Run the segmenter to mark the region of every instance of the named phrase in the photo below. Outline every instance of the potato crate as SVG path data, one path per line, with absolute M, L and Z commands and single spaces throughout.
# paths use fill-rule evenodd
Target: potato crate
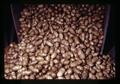
M 113 33 L 114 31 L 112 26 L 114 21 L 113 20 L 113 10 L 112 6 L 107 4 L 106 6 L 105 4 L 105 13 L 104 17 L 105 16 L 103 25 L 104 29 L 103 27 L 104 32 L 104 36 L 102 45 L 100 49 L 100 53 L 101 55 L 106 54 L 104 55 L 109 54 L 110 54 L 110 55 L 112 58 L 113 63 L 115 60 L 115 43 L 114 45 L 115 41 L 115 38 Z M 18 34 L 18 32 L 20 28 L 20 24 L 19 20 L 21 16 L 21 11 L 24 9 L 25 5 L 15 4 L 11 4 L 10 7 L 11 18 L 11 22 L 12 26 L 10 31 L 8 36 L 7 34 L 5 37 L 5 46 L 7 47 L 11 42 L 15 42 L 17 43 L 21 42 L 21 40 Z M 7 48 L 6 47 L 5 52 L 7 52 Z M 29 6 L 33 6 L 31 5 L 33 4 L 29 5 Z
M 113 10 L 111 5 L 105 5 L 105 9 L 106 9 L 105 13 L 104 26 L 104 35 L 103 44 L 101 48 L 101 52 L 99 53 L 104 54 L 110 53 L 113 58 L 113 61 L 115 56 L 115 51 L 114 38 L 113 31 L 114 33 L 112 26 L 111 28 L 112 21 L 113 15 L 112 17 L 113 11 L 111 10 Z M 17 34 L 17 33 L 20 28 L 19 20 L 20 16 L 20 13 L 24 7 L 24 5 L 16 4 L 11 4 L 10 7 L 11 11 L 11 15 L 12 19 L 11 20 L 13 24 L 13 27 L 11 28 L 10 35 L 6 36 L 8 37 L 6 38 L 5 38 L 7 42 L 6 43 L 5 47 L 6 46 L 11 42 L 14 41 L 16 42 L 20 42 L 20 40 Z M 17 38 L 14 39 L 14 35 L 16 35 Z M 11 38 L 10 39 L 8 42 L 7 39 L 7 38 Z M 14 32 L 15 34 L 13 34 Z

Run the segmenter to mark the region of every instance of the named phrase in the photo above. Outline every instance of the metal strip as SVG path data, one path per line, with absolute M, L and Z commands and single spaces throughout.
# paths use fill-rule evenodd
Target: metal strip
M 107 5 L 107 11 L 105 16 L 105 20 L 104 25 L 105 23 L 104 28 L 104 36 L 103 43 L 100 54 L 103 54 L 104 49 L 105 45 L 106 38 L 107 34 L 108 25 L 109 21 L 110 9 L 110 5 Z
M 17 32 L 18 32 L 17 29 L 16 22 L 15 24 L 15 19 L 13 11 L 13 7 L 11 3 L 10 5 L 11 13 L 13 18 L 14 28 L 15 26 L 15 31 L 17 35 L 17 39 L 19 43 L 21 41 L 19 40 Z

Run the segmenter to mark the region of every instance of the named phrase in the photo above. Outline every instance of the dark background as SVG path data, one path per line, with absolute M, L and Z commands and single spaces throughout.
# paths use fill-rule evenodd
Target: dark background
M 16 41 L 17 37 L 16 38 L 16 33 L 12 31 L 15 31 L 14 26 L 13 21 L 11 16 L 10 5 L 9 3 L 4 3 L 6 4 L 1 4 L 2 12 L 1 11 L 2 17 L 1 16 L 2 20 L 1 18 L 2 26 L 2 32 L 3 36 L 1 37 L 3 37 L 1 45 L 2 47 L 1 55 L 0 68 L 1 72 L 0 70 L 1 74 L 0 72 L 0 79 L 2 79 L 2 84 L 3 82 L 6 83 L 10 83 L 10 81 L 5 80 L 3 76 L 4 76 L 4 50 L 5 46 L 9 44 L 10 42 L 15 41 Z M 110 19 L 109 25 L 107 33 L 107 37 L 105 45 L 105 49 L 104 52 L 108 52 L 112 47 L 114 44 L 114 47 L 117 42 L 117 38 L 118 40 L 119 35 L 116 34 L 116 32 L 118 28 L 117 24 L 118 22 L 117 18 L 119 8 L 117 4 L 111 4 L 111 8 Z M 37 82 L 38 84 L 38 81 L 34 82 L 36 81 L 11 81 L 12 84 L 13 82 L 21 84 L 22 82 L 22 84 L 26 84 L 28 83 L 33 84 Z M 93 81 L 95 82 L 91 81 L 93 82 L 89 81 L 80 81 L 83 83 L 90 83 L 94 84 L 97 83 L 101 83 L 98 81 Z M 118 76 L 120 75 L 116 74 L 116 78 L 120 77 Z M 117 62 L 118 58 L 116 55 L 116 58 L 115 56 Z M 64 81 L 61 82 L 65 83 Z M 118 63 L 119 62 L 115 63 L 118 64 Z M 40 81 L 41 83 L 43 82 L 41 81 Z M 118 66 L 117 68 L 119 69 Z M 118 47 L 117 45 L 116 47 Z M 119 73 L 118 71 L 117 73 Z M 74 81 L 73 83 L 75 83 Z M 116 51 L 116 48 L 115 49 Z M 48 82 L 49 84 L 49 81 Z M 58 82 L 59 84 L 59 81 Z

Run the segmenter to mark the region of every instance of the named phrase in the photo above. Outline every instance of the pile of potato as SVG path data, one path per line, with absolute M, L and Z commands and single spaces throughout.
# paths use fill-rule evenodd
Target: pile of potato
M 51 4 L 49 5 L 46 4 L 42 5 L 25 5 L 25 7 L 21 12 L 21 16 L 19 20 L 20 24 L 20 29 L 18 33 L 19 38 L 20 37 L 21 41 L 19 44 L 11 43 L 6 49 L 5 55 L 4 57 L 5 69 L 4 77 L 7 79 L 107 79 L 114 78 L 115 76 L 115 63 L 114 63 L 109 55 L 100 55 L 100 52 L 103 41 L 104 35 L 104 20 L 106 9 L 107 8 L 103 5 L 95 4 L 94 5 L 84 4 L 75 5 L 67 4 Z

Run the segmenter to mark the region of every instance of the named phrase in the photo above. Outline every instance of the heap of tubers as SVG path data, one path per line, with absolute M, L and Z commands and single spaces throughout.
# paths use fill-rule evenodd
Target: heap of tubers
M 21 12 L 21 16 L 19 20 L 20 24 L 20 29 L 18 33 L 17 33 L 21 40 L 22 41 L 18 44 L 12 43 L 6 48 L 7 52 L 5 52 L 4 56 L 4 60 L 5 66 L 4 65 L 5 71 L 4 75 L 5 79 L 107 79 L 114 78 L 115 76 L 115 64 L 112 60 L 109 54 L 107 55 L 100 55 L 100 50 L 103 42 L 104 34 L 104 21 L 105 9 L 106 9 L 104 5 L 94 4 L 95 5 L 83 4 L 76 5 L 56 4 L 58 5 L 53 4 L 47 5 L 48 4 L 42 5 L 43 4 L 39 5 L 25 5 L 25 8 Z

